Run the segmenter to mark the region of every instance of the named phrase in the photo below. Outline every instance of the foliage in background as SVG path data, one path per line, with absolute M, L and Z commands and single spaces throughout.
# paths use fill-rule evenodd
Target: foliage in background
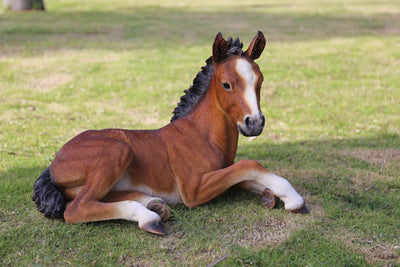
M 0 265 L 204 265 L 220 260 L 221 265 L 293 266 L 392 265 L 400 264 L 400 44 L 400 4 L 395 1 L 338 0 L 334 1 L 228 1 L 82 1 L 46 1 L 46 13 L 0 13 Z M 164 225 L 169 236 L 159 237 L 143 232 L 133 222 L 117 221 L 72 225 L 60 221 L 47 219 L 37 212 L 31 198 L 33 181 L 50 163 L 58 149 L 69 139 L 84 130 L 116 127 L 133 129 L 156 128 L 168 124 L 172 111 L 182 94 L 211 53 L 211 45 L 217 32 L 222 32 L 225 36 L 240 37 L 246 47 L 258 29 L 263 31 L 268 40 L 267 48 L 258 62 L 265 78 L 262 90 L 262 106 L 267 122 L 263 134 L 253 141 L 241 137 L 237 159 L 256 159 L 272 171 L 287 178 L 307 200 L 311 215 L 301 216 L 288 213 L 281 208 L 265 211 L 258 196 L 234 189 L 200 208 L 190 209 L 180 205 L 172 207 L 173 218 Z

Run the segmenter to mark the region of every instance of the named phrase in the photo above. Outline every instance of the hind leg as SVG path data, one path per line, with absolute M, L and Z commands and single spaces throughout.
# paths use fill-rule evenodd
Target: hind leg
M 84 202 L 86 203 L 79 202 L 75 199 L 67 205 L 67 208 L 64 214 L 65 220 L 70 223 L 78 223 L 118 219 L 123 219 L 138 222 L 139 227 L 143 230 L 156 234 L 165 235 L 165 232 L 161 223 L 161 219 L 159 215 L 145 207 L 142 203 L 129 200 L 108 203 L 96 201 Z
M 150 210 L 156 212 L 160 216 L 162 221 L 167 221 L 170 216 L 170 212 L 164 200 L 160 198 L 150 196 L 141 192 L 121 191 L 112 191 L 104 197 L 102 201 L 107 202 L 117 202 L 121 201 L 130 200 L 136 201 L 141 203 Z
M 76 198 L 69 203 L 68 204 L 64 216 L 65 220 L 70 223 L 78 223 L 118 219 L 123 219 L 138 222 L 140 228 L 145 231 L 162 235 L 166 235 L 161 222 L 162 219 L 168 219 L 169 215 L 169 211 L 163 212 L 156 210 L 152 211 L 152 202 L 161 201 L 157 198 L 153 198 L 139 192 L 115 192 L 109 193 L 100 200 L 97 200 L 92 196 L 95 192 L 83 188 Z
M 50 169 L 56 184 L 65 190 L 67 197 L 72 200 L 68 203 L 64 215 L 65 220 L 70 223 L 77 223 L 116 219 L 124 219 L 139 222 L 139 227 L 147 231 L 159 234 L 164 234 L 161 223 L 159 223 L 161 219 L 157 213 L 150 210 L 145 206 L 134 198 L 110 202 L 104 202 L 103 200 L 109 193 L 131 163 L 133 158 L 133 153 L 127 144 L 116 139 L 103 136 L 88 136 L 84 138 L 71 141 L 62 148 L 53 162 Z
M 159 214 L 146 208 L 152 200 L 148 197 L 136 192 L 131 192 L 120 194 L 119 196 L 115 193 L 109 193 L 115 182 L 110 181 L 119 179 L 114 177 L 121 177 L 122 174 L 120 169 L 112 168 L 108 161 L 101 164 L 102 168 L 92 168 L 92 171 L 88 173 L 86 182 L 73 200 L 68 204 L 64 214 L 65 220 L 70 223 L 77 223 L 97 221 L 117 219 L 124 219 L 138 222 L 140 228 L 146 231 L 158 234 L 165 234 L 161 222 L 161 218 Z

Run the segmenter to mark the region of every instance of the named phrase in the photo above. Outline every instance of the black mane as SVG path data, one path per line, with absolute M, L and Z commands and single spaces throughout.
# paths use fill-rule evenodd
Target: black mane
M 189 114 L 192 109 L 203 97 L 207 91 L 213 74 L 214 73 L 214 69 L 211 56 L 206 61 L 206 66 L 203 66 L 193 81 L 193 85 L 188 89 L 183 92 L 185 93 L 180 99 L 180 101 L 177 106 L 172 113 L 175 115 L 171 118 L 171 122 L 175 120 L 185 116 Z M 244 52 L 242 51 L 243 45 L 237 37 L 233 42 L 233 38 L 228 38 L 227 43 L 228 48 L 227 55 L 229 56 L 234 55 L 238 55 L 242 56 Z

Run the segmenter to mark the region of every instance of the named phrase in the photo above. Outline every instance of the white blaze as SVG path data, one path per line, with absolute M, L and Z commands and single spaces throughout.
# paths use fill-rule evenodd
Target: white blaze
M 253 69 L 251 65 L 247 60 L 243 59 L 238 59 L 236 62 L 236 70 L 238 74 L 245 82 L 245 99 L 250 109 L 251 114 L 246 114 L 249 115 L 255 115 L 259 113 L 258 109 L 257 98 L 255 90 L 255 85 L 257 81 L 257 76 Z

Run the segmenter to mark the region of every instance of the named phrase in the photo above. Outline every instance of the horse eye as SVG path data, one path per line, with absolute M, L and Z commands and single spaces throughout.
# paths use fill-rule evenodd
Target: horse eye
M 229 90 L 231 88 L 229 83 L 222 83 L 222 87 L 226 90 Z

